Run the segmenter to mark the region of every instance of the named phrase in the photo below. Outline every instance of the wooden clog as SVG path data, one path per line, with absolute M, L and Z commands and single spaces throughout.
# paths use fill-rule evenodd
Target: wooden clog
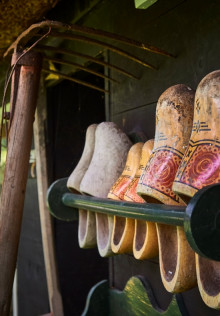
M 80 184 L 88 168 L 92 158 L 94 150 L 95 140 L 95 132 L 98 124 L 92 124 L 87 128 L 84 149 L 81 157 L 77 165 L 73 171 L 68 179 L 67 184 L 67 188 L 74 193 L 80 193 Z M 95 214 L 91 212 L 85 210 L 79 209 L 78 239 L 79 245 L 82 248 L 92 248 L 96 246 L 96 227 Z
M 193 196 L 198 190 L 208 185 L 220 182 L 220 70 L 211 73 L 204 77 L 197 87 L 195 99 L 194 112 L 194 123 L 188 147 L 177 173 L 172 189 L 184 199 L 187 200 Z M 209 260 L 196 255 L 196 269 L 198 285 L 202 298 L 207 305 L 213 308 L 220 308 L 220 262 Z
M 152 258 L 158 255 L 158 245 L 156 227 L 154 223 L 144 221 L 140 220 L 135 220 L 135 229 L 133 243 L 133 254 L 136 259 L 147 259 Z M 142 172 L 148 161 L 152 151 L 154 143 L 154 140 L 149 140 L 143 145 L 138 169 L 137 170 L 135 176 L 132 181 L 124 195 L 124 200 L 141 203 L 146 203 L 136 192 L 137 185 Z
M 80 185 L 80 191 L 93 196 L 106 198 L 110 189 L 118 178 L 124 168 L 128 151 L 132 144 L 127 136 L 112 122 L 104 122 L 99 124 L 96 130 L 95 137 L 95 147 L 92 159 L 88 169 L 84 176 Z M 112 255 L 111 244 L 111 240 L 113 225 L 113 216 L 109 216 L 102 214 L 96 213 L 96 230 L 97 244 L 100 255 L 104 257 Z
M 132 181 L 134 177 L 139 166 L 140 159 L 142 147 L 143 147 L 143 143 L 139 142 L 132 146 L 129 151 L 125 167 L 121 175 L 118 179 L 114 184 L 108 194 L 108 198 L 116 200 L 124 200 L 124 195 L 129 185 Z M 112 232 L 111 246 L 113 253 L 132 253 L 132 248 L 134 233 L 134 220 L 132 219 L 118 216 L 114 216 L 113 233 Z
M 154 146 L 152 154 L 140 178 L 137 188 L 137 193 L 141 195 L 147 202 L 162 203 L 172 205 L 183 205 L 184 203 L 172 190 L 172 186 L 177 170 L 182 158 L 190 136 L 192 126 L 194 93 L 190 88 L 182 84 L 178 84 L 167 89 L 160 97 L 157 104 L 156 115 L 156 129 Z M 170 292 L 181 292 L 193 287 L 196 283 L 194 253 L 188 244 L 182 227 L 177 227 L 159 224 L 157 224 L 157 230 L 159 246 L 159 252 L 160 270 L 163 283 L 166 289 Z
M 80 192 L 80 185 L 83 178 L 88 168 L 92 158 L 94 150 L 95 142 L 95 133 L 97 126 L 97 124 L 91 124 L 87 129 L 86 134 L 85 143 L 82 155 L 77 165 L 69 177 L 67 182 L 67 186 L 71 191 L 75 191 Z

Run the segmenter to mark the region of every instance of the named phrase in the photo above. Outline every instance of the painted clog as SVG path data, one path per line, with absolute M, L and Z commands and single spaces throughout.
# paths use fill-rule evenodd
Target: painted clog
M 142 147 L 144 143 L 140 142 L 132 146 L 129 151 L 127 158 L 125 167 L 121 175 L 112 187 L 108 194 L 108 198 L 116 200 L 124 200 L 124 195 L 129 185 L 132 181 L 134 177 L 139 166 L 140 159 Z M 112 237 L 111 242 L 111 248 L 114 253 L 132 253 L 132 248 L 134 233 L 134 220 L 130 218 L 127 218 L 119 216 L 114 216 L 114 221 Z
M 211 73 L 204 77 L 197 87 L 195 99 L 194 112 L 194 122 L 188 148 L 185 154 L 176 176 L 173 186 L 173 190 L 185 200 L 189 200 L 197 191 L 205 186 L 220 182 L 220 70 Z M 220 262 L 210 260 L 196 255 L 196 269 L 198 285 L 202 298 L 207 305 L 213 308 L 220 308 Z
M 167 89 L 160 97 L 157 104 L 156 115 L 156 129 L 154 146 L 152 154 L 140 178 L 137 188 L 137 193 L 148 202 L 158 203 L 162 203 L 170 205 L 184 205 L 184 203 L 172 190 L 172 185 L 178 168 L 188 143 L 192 127 L 193 112 L 194 92 L 188 87 L 182 84 L 178 84 Z M 196 285 L 194 253 L 188 244 L 182 227 L 177 227 L 160 224 L 156 224 L 159 244 L 159 253 L 160 271 L 163 284 L 168 291 L 173 293 L 184 291 Z
M 136 259 L 147 259 L 152 258 L 158 255 L 158 245 L 156 227 L 155 223 L 143 221 L 144 220 L 135 220 L 135 229 L 133 243 L 133 254 Z M 124 195 L 124 200 L 141 203 L 145 203 L 145 201 L 137 194 L 136 190 L 138 182 L 143 170 L 147 163 L 152 152 L 154 144 L 154 140 L 148 140 L 142 148 L 139 166 L 136 172 L 135 176 Z
M 104 198 L 106 198 L 110 189 L 118 178 L 124 168 L 128 151 L 132 144 L 126 134 L 119 129 L 115 123 L 111 122 L 104 122 L 99 124 L 96 130 L 95 137 L 95 147 L 92 159 L 88 169 L 80 184 L 80 191 L 93 196 Z M 101 256 L 105 257 L 112 255 L 111 244 L 111 238 L 113 226 L 113 216 L 109 216 L 104 214 L 96 213 L 96 233 L 98 250 Z
M 67 186 L 70 191 L 74 193 L 80 193 L 80 184 L 88 168 L 92 158 L 94 150 L 95 140 L 95 132 L 98 124 L 92 124 L 87 128 L 84 149 L 81 157 L 77 165 L 69 177 L 67 182 Z M 95 213 L 85 210 L 79 209 L 78 237 L 79 246 L 82 248 L 92 248 L 96 246 L 96 228 Z

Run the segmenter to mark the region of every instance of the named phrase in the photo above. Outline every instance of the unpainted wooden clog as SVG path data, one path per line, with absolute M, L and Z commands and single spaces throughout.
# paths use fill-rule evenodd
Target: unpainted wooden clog
M 67 186 L 71 191 L 75 191 L 80 192 L 80 185 L 83 178 L 90 164 L 93 155 L 95 143 L 95 134 L 97 126 L 97 124 L 91 124 L 87 129 L 86 134 L 85 143 L 82 155 L 77 165 L 69 177 L 67 182 Z
M 77 165 L 69 177 L 67 182 L 67 186 L 70 191 L 74 193 L 80 193 L 80 184 L 88 168 L 92 158 L 94 150 L 95 140 L 95 132 L 98 124 L 92 124 L 87 128 L 84 149 L 81 157 Z M 96 246 L 96 228 L 95 213 L 85 210 L 79 209 L 78 237 L 79 246 L 82 248 L 92 248 Z
M 220 69 L 205 76 L 199 84 L 196 91 L 194 110 L 194 120 L 193 127 L 188 147 L 177 173 L 173 186 L 173 190 L 185 200 L 189 200 L 197 191 L 205 186 L 220 182 Z M 220 309 L 220 262 L 210 260 L 196 255 L 196 269 L 198 285 L 203 300 L 209 307 Z
M 188 87 L 182 84 L 178 84 L 167 89 L 160 97 L 157 104 L 156 115 L 156 129 L 154 146 L 152 154 L 140 178 L 137 188 L 137 193 L 148 202 L 158 203 L 162 203 L 170 205 L 184 205 L 184 203 L 172 190 L 172 185 L 178 168 L 188 143 L 192 127 L 193 112 L 194 92 Z M 159 244 L 159 252 L 160 270 L 163 283 L 167 290 L 174 293 L 184 291 L 196 285 L 194 253 L 188 244 L 182 227 L 177 227 L 159 224 L 156 224 Z
M 129 151 L 124 169 L 122 173 L 112 187 L 107 197 L 116 200 L 124 200 L 124 195 L 129 185 L 132 181 L 135 176 L 137 170 L 139 166 L 140 159 L 143 143 L 139 142 L 132 146 Z M 134 220 L 130 218 L 127 218 L 119 216 L 114 216 L 113 232 L 112 233 L 111 246 L 113 253 L 132 253 L 132 248 L 134 233 Z
M 133 243 L 133 254 L 136 259 L 147 259 L 152 258 L 158 255 L 158 243 L 157 236 L 156 227 L 155 223 L 143 221 L 144 220 L 135 220 L 135 229 Z M 135 176 L 132 181 L 124 195 L 124 200 L 141 203 L 145 203 L 145 201 L 137 194 L 136 190 L 139 179 L 148 161 L 153 149 L 154 144 L 154 140 L 148 140 L 143 146 L 142 148 L 139 166 L 136 172 Z
M 104 122 L 99 124 L 96 130 L 95 137 L 95 147 L 92 159 L 88 169 L 84 176 L 80 185 L 80 191 L 93 196 L 106 198 L 110 189 L 118 178 L 124 168 L 128 151 L 132 144 L 126 134 L 119 129 L 115 123 L 111 122 Z M 113 216 L 109 216 L 104 214 L 96 213 L 96 233 L 98 250 L 101 256 L 105 257 L 113 254 L 111 248 L 111 240 L 113 225 Z

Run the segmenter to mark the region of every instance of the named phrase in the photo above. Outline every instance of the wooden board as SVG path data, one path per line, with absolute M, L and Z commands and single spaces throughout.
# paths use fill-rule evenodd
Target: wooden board
M 38 190 L 39 210 L 40 212 L 41 228 L 44 256 L 47 280 L 50 309 L 54 316 L 62 316 L 63 314 L 62 298 L 59 289 L 59 284 L 57 272 L 55 249 L 54 248 L 54 242 L 53 221 L 48 210 L 46 203 L 46 197 L 48 186 L 48 176 L 47 171 L 46 150 L 45 131 L 46 113 L 46 97 L 44 87 L 45 86 L 41 85 L 35 119 L 34 130 L 34 134 L 36 157 L 37 180 Z

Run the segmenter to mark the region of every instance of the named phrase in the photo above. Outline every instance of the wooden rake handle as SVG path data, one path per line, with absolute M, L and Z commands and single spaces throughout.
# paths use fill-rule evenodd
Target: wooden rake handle
M 12 85 L 11 102 L 14 106 L 14 111 L 12 120 L 10 126 L 8 146 L 7 156 L 1 195 L 0 216 L 0 307 L 0 315 L 4 316 L 8 315 L 10 306 L 12 289 L 17 257 L 18 246 L 21 227 L 26 185 L 28 174 L 29 161 L 32 139 L 32 135 L 34 116 L 36 105 L 39 82 L 41 67 L 41 55 L 35 52 L 29 52 L 21 58 L 16 66 L 19 72 L 15 71 L 16 77 L 13 75 Z M 13 53 L 12 64 L 16 61 L 19 55 L 18 53 Z

